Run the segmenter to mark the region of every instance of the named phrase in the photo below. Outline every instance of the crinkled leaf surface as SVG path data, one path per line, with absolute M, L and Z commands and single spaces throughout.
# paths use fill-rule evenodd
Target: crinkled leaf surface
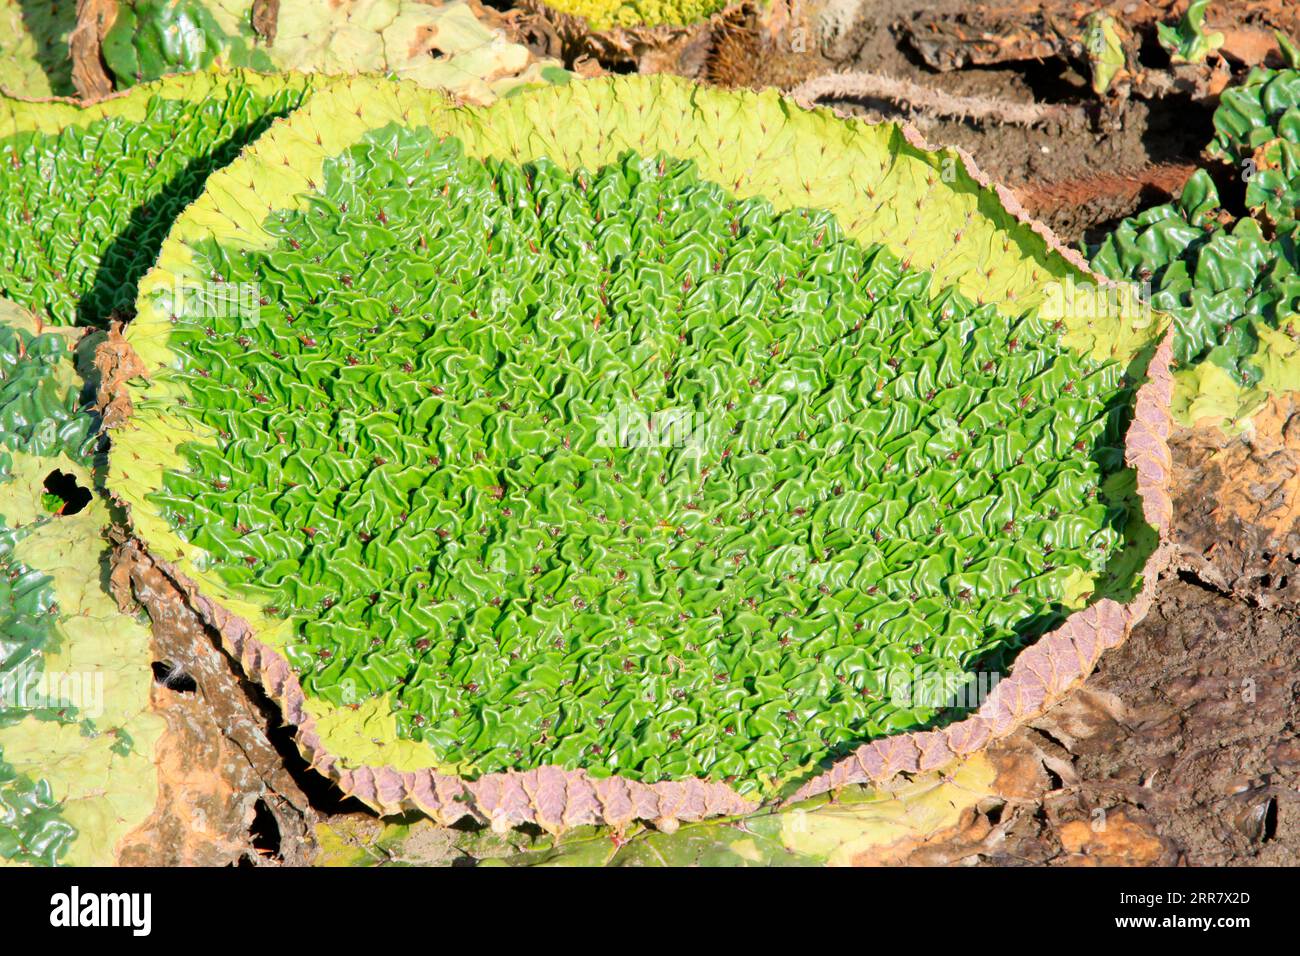
M 0 293 L 56 323 L 102 325 L 114 314 L 126 316 L 133 307 L 136 282 L 153 263 L 162 240 L 176 215 L 197 197 L 208 175 L 234 158 L 242 147 L 272 122 L 301 103 L 311 84 L 301 76 L 268 77 L 239 72 L 171 78 L 86 107 L 65 103 L 36 103 L 0 96 Z
M 103 57 L 120 86 L 216 65 L 327 74 L 386 73 L 430 87 L 451 90 L 469 101 L 485 103 L 511 90 L 569 76 L 556 61 L 538 61 L 526 49 L 476 17 L 470 5 L 462 0 L 438 4 L 416 0 L 341 0 L 327 4 L 316 0 L 279 0 L 271 24 L 255 26 L 253 0 L 131 0 L 120 5 L 118 16 L 103 42 Z
M 1247 188 L 1246 200 L 1253 213 L 1271 224 L 1279 233 L 1294 234 L 1297 223 L 1297 212 L 1300 208 L 1300 141 L 1300 110 L 1295 110 L 1284 128 L 1284 135 L 1261 146 L 1252 157 L 1255 167 Z
M 1275 70 L 1255 69 L 1241 86 L 1224 91 L 1214 117 L 1216 134 L 1208 149 L 1210 154 L 1240 166 L 1247 181 L 1246 203 L 1259 218 L 1275 227 L 1279 234 L 1294 232 L 1300 200 L 1300 69 Z
M 0 91 L 17 96 L 33 97 L 70 96 L 76 93 L 72 83 L 68 36 L 76 21 L 76 0 L 56 0 L 38 3 L 19 0 L 0 0 Z
M 136 83 L 159 79 L 167 74 L 203 70 L 221 56 L 232 66 L 266 70 L 275 68 L 267 51 L 258 47 L 250 16 L 252 3 L 235 0 L 128 0 L 118 4 L 115 18 L 103 41 L 102 52 L 105 63 L 114 75 L 118 88 L 126 88 Z
M 1300 105 L 1300 70 L 1293 69 L 1277 70 L 1258 68 L 1251 72 L 1243 84 L 1226 90 L 1221 94 L 1219 107 L 1214 114 L 1215 137 L 1210 146 L 1210 153 L 1232 161 L 1248 154 L 1255 148 L 1276 136 L 1281 121 Z
M 100 533 L 109 516 L 98 498 L 76 513 L 63 514 L 47 492 L 46 476 L 58 471 L 89 489 L 93 417 L 82 411 L 69 334 L 42 327 L 33 316 L 0 299 L 0 860 L 18 863 L 112 863 L 116 842 L 151 811 L 157 787 L 151 759 L 162 723 L 147 711 L 151 679 L 148 628 L 120 612 L 104 588 L 106 544 Z
M 1048 322 L 1034 312 L 1049 280 L 1079 272 L 963 173 L 954 186 L 939 175 L 946 158 L 909 144 L 899 131 L 795 110 L 773 95 L 724 94 L 657 77 L 576 84 L 469 110 L 397 83 L 343 83 L 252 148 L 178 223 L 142 293 L 128 337 L 153 376 L 132 386 L 137 415 L 116 437 L 110 479 L 150 548 L 247 620 L 294 665 L 328 746 L 344 760 L 479 772 L 553 764 L 651 781 L 695 775 L 763 788 L 852 742 L 933 721 L 941 705 L 898 703 L 889 676 L 923 669 L 948 691 L 990 650 L 1019 646 L 1087 597 L 1125 543 L 1130 504 L 1101 487 L 1118 474 L 1132 385 L 1124 374 L 1156 331 L 1134 317 L 1103 313 Z M 213 285 L 256 288 L 253 308 L 213 309 Z
M 1175 319 L 1175 355 L 1179 363 L 1173 411 L 1186 424 L 1207 416 L 1226 422 L 1239 422 L 1262 404 L 1268 394 L 1300 387 L 1296 316 L 1300 294 L 1300 258 L 1294 232 L 1268 238 L 1257 219 L 1246 217 L 1235 222 L 1221 209 L 1218 193 L 1208 174 L 1199 170 L 1189 181 L 1178 201 L 1152 208 L 1122 222 L 1093 253 L 1091 266 L 1108 277 L 1147 284 L 1150 303 Z

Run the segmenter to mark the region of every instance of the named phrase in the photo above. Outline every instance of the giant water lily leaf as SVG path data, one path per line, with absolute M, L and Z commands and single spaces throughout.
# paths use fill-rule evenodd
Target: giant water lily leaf
M 312 82 L 301 76 L 266 77 L 239 72 L 171 78 L 86 107 L 64 102 L 39 103 L 0 96 L 0 293 L 53 323 L 103 325 L 113 316 L 126 317 L 133 307 L 136 281 L 151 265 L 174 217 L 197 197 L 209 173 L 233 159 L 247 142 L 302 101 Z
M 103 42 L 103 58 L 121 86 L 171 73 L 205 69 L 214 65 L 327 74 L 386 73 L 430 87 L 450 90 L 469 101 L 484 103 L 521 86 L 568 79 L 558 62 L 536 60 L 523 45 L 514 43 L 463 0 L 439 3 L 416 0 L 346 0 L 328 4 L 313 0 L 281 0 L 273 5 L 245 0 L 128 0 L 119 3 L 117 15 Z
M 162 723 L 149 712 L 150 664 L 148 626 L 121 613 L 105 589 L 107 544 L 100 532 L 109 519 L 103 502 L 90 496 L 93 417 L 81 408 L 82 386 L 75 373 L 71 348 L 75 334 L 42 326 L 34 316 L 0 299 L 0 551 L 0 824 L 0 860 L 8 862 L 102 864 L 114 862 L 117 842 L 152 811 L 157 788 L 152 756 Z M 84 499 L 50 492 L 71 485 L 80 489 Z
M 1161 331 L 1156 317 L 1086 291 L 1090 277 L 1038 230 L 1009 213 L 957 153 L 933 153 L 897 127 L 847 123 L 767 95 L 720 93 L 670 79 L 623 79 L 571 84 L 469 109 L 407 84 L 359 79 L 320 93 L 217 177 L 177 223 L 146 280 L 126 340 L 150 376 L 129 383 L 134 415 L 115 435 L 109 479 L 144 543 L 284 708 L 313 764 L 375 807 L 561 830 L 582 824 L 688 820 L 742 811 L 860 742 L 944 721 L 946 701 L 981 660 L 1007 657 L 1091 601 L 1083 623 L 1034 649 L 1052 657 L 1053 686 L 1029 690 L 1024 674 L 988 706 L 1025 714 L 1082 676 L 1143 610 L 1114 600 L 1138 592 L 1155 540 L 1134 531 L 1167 522 L 1159 390 L 1135 398 Z M 970 739 L 962 721 L 939 735 L 951 751 Z M 226 309 L 225 290 L 256 290 Z
M 72 81 L 72 63 L 69 51 L 68 37 L 76 22 L 76 0 L 35 3 L 16 0 L 0 0 L 0 91 L 17 96 L 34 97 L 69 96 L 75 93 Z
M 68 827 L 62 842 L 40 855 L 42 861 L 94 866 L 113 863 L 118 841 L 147 818 L 153 809 L 158 788 L 153 755 L 163 722 L 148 710 L 151 679 L 148 625 L 121 613 L 103 585 L 107 548 L 100 531 L 110 518 L 99 500 L 77 514 L 66 518 L 44 517 L 38 527 L 30 528 L 12 554 L 16 566 L 47 581 L 49 607 L 58 609 L 54 636 L 58 648 L 43 655 L 46 686 L 73 705 L 55 720 L 38 713 L 0 731 L 2 759 L 19 780 L 32 780 L 45 795 L 45 808 L 57 805 L 59 811 L 43 821 L 34 838 L 25 834 L 13 858 L 30 860 L 45 843 L 44 827 Z M 28 829 L 26 814 L 19 812 L 16 826 L 20 833 Z

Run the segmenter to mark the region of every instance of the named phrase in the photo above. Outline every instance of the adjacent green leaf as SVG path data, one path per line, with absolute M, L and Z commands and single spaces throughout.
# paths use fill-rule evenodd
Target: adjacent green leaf
M 32 98 L 75 95 L 71 77 L 71 59 L 68 44 L 68 36 L 76 22 L 76 0 L 48 0 L 41 2 L 26 0 L 0 0 L 0 92 Z
M 274 69 L 271 59 L 265 50 L 258 48 L 248 14 L 252 4 L 220 0 L 128 0 L 118 5 L 117 14 L 102 44 L 103 59 L 115 76 L 119 88 L 160 78 L 168 74 L 204 70 L 223 54 L 229 65 L 267 71 Z
M 1176 201 L 1146 210 L 1122 222 L 1092 253 L 1091 266 L 1106 276 L 1140 283 L 1150 304 L 1174 318 L 1178 384 L 1174 408 L 1185 424 L 1206 416 L 1237 428 L 1272 393 L 1300 388 L 1300 323 L 1300 252 L 1297 248 L 1296 211 L 1300 196 L 1300 70 L 1254 70 L 1244 85 L 1224 91 L 1214 117 L 1216 135 L 1207 152 L 1239 166 L 1247 183 L 1246 201 L 1255 215 L 1237 220 L 1221 208 L 1218 192 L 1208 173 L 1198 170 Z
M 226 75 L 206 74 L 168 79 L 85 108 L 69 103 L 36 103 L 0 96 L 0 293 L 54 323 L 104 326 L 112 316 L 127 317 L 132 311 L 137 281 L 153 263 L 162 240 L 176 215 L 198 196 L 208 175 L 231 161 L 245 144 L 303 101 L 312 82 L 301 76 L 266 77 L 239 72 Z
M 254 23 L 256 4 L 251 0 L 126 0 L 103 43 L 103 55 L 120 88 L 173 73 L 200 70 L 213 66 L 331 74 L 386 73 L 430 87 L 448 89 L 470 102 L 486 103 L 519 87 L 550 82 L 550 72 L 569 77 L 557 61 L 540 60 L 482 20 L 465 0 L 436 3 L 423 0 L 348 0 L 342 3 L 323 3 L 318 0 L 282 0 L 266 8 L 275 11 L 266 24 Z
M 121 613 L 104 589 L 107 544 L 99 532 L 109 518 L 98 499 L 76 512 L 48 508 L 52 476 L 62 476 L 88 490 L 95 418 L 83 409 L 71 349 L 75 334 L 43 327 L 34 317 L 0 299 L 0 862 L 111 864 L 117 841 L 151 811 L 157 787 L 151 760 L 162 722 L 147 711 L 151 679 L 148 629 Z
M 1212 155 L 1238 166 L 1247 183 L 1246 202 L 1252 213 L 1280 233 L 1294 233 L 1300 210 L 1300 69 L 1279 70 L 1255 69 L 1242 85 L 1224 91 L 1214 118 L 1216 134 L 1207 151 Z

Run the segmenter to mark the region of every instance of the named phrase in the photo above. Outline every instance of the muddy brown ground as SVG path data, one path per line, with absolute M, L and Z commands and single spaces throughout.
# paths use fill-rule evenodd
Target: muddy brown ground
M 963 96 L 986 96 L 1019 103 L 1062 103 L 1080 106 L 1083 120 L 1032 127 L 931 118 L 919 112 L 909 117 L 932 143 L 960 146 L 972 154 L 986 174 L 1021 193 L 1027 207 L 1067 241 L 1078 241 L 1086 230 L 1136 212 L 1141 206 L 1163 201 L 1181 185 L 1212 132 L 1212 110 L 1180 95 L 1150 102 L 1132 97 L 1115 112 L 1100 110 L 1081 69 L 1061 59 L 1021 62 L 1014 65 L 971 67 L 939 74 L 928 68 L 897 27 L 919 17 L 961 13 L 972 5 L 958 0 L 918 3 L 913 0 L 890 0 L 872 5 L 872 18 L 862 27 L 863 45 L 853 58 L 853 67 L 897 76 Z M 1162 171 L 1170 163 L 1185 172 Z
M 1033 126 L 944 118 L 926 109 L 867 96 L 821 100 L 850 115 L 911 121 L 934 145 L 958 145 L 972 154 L 986 174 L 1016 190 L 1027 208 L 1069 241 L 1095 240 L 1116 220 L 1177 194 L 1200 160 L 1200 152 L 1212 136 L 1213 101 L 1183 88 L 1192 82 L 1169 71 L 1167 57 L 1152 38 L 1140 44 L 1139 65 L 1176 89 L 1162 96 L 1112 96 L 1104 102 L 1091 91 L 1087 61 L 1079 55 L 1058 55 L 935 71 L 916 45 L 939 24 L 980 24 L 979 10 L 1011 5 L 1017 12 L 995 22 L 1000 28 L 1027 30 L 1032 41 L 1044 10 L 1068 20 L 1083 7 L 1060 0 L 1042 4 L 973 4 L 959 0 L 878 0 L 783 0 L 798 9 L 832 9 L 835 14 L 812 14 L 843 25 L 842 32 L 826 45 L 802 44 L 803 53 L 790 52 L 781 30 L 775 43 L 756 44 L 725 34 L 717 39 L 704 76 L 723 85 L 793 88 L 802 80 L 833 71 L 872 71 L 961 97 L 986 97 L 1002 103 L 1061 106 L 1063 117 Z M 1219 4 L 1243 22 L 1240 32 L 1258 38 L 1274 25 L 1300 18 L 1299 9 L 1252 0 L 1245 5 Z M 1232 169 L 1216 164 L 1210 167 L 1226 199 L 1234 199 L 1243 189 Z M 1124 21 L 1126 9 L 1141 7 L 1150 18 L 1173 2 L 1110 4 Z M 1236 61 L 1232 71 L 1221 71 L 1221 81 L 1246 69 Z
M 958 850 L 952 860 L 997 865 L 1295 865 L 1300 862 L 1300 749 L 1296 738 L 1300 627 L 1293 616 L 1261 610 L 1176 572 L 1163 581 L 1157 606 L 1124 646 L 1108 653 L 1087 685 L 992 753 L 997 758 L 1015 762 L 1017 776 L 1046 776 L 1026 781 L 1019 801 L 1013 785 L 1002 813 L 1014 815 L 997 841 Z

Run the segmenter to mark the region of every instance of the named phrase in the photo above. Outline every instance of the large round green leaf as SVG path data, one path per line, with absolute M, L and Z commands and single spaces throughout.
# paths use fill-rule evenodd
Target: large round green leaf
M 1090 599 L 1131 587 L 1142 516 L 1123 450 L 1134 391 L 1159 329 L 1102 296 L 1090 311 L 1075 307 L 1088 277 L 1040 233 L 1008 212 L 956 154 L 931 153 L 895 127 L 852 124 L 763 95 L 717 93 L 668 79 L 619 79 L 566 86 L 471 110 L 399 84 L 359 81 L 323 93 L 234 164 L 177 223 L 142 291 L 128 340 L 150 373 L 130 386 L 136 415 L 116 436 L 110 479 L 146 542 L 285 701 L 308 749 L 329 769 L 450 772 L 495 783 L 501 772 L 548 766 L 645 785 L 700 778 L 760 796 L 854 743 L 941 720 L 942 701 L 980 661 L 1014 652 Z M 936 699 L 897 694 L 924 672 Z M 393 805 L 380 783 L 371 802 Z

